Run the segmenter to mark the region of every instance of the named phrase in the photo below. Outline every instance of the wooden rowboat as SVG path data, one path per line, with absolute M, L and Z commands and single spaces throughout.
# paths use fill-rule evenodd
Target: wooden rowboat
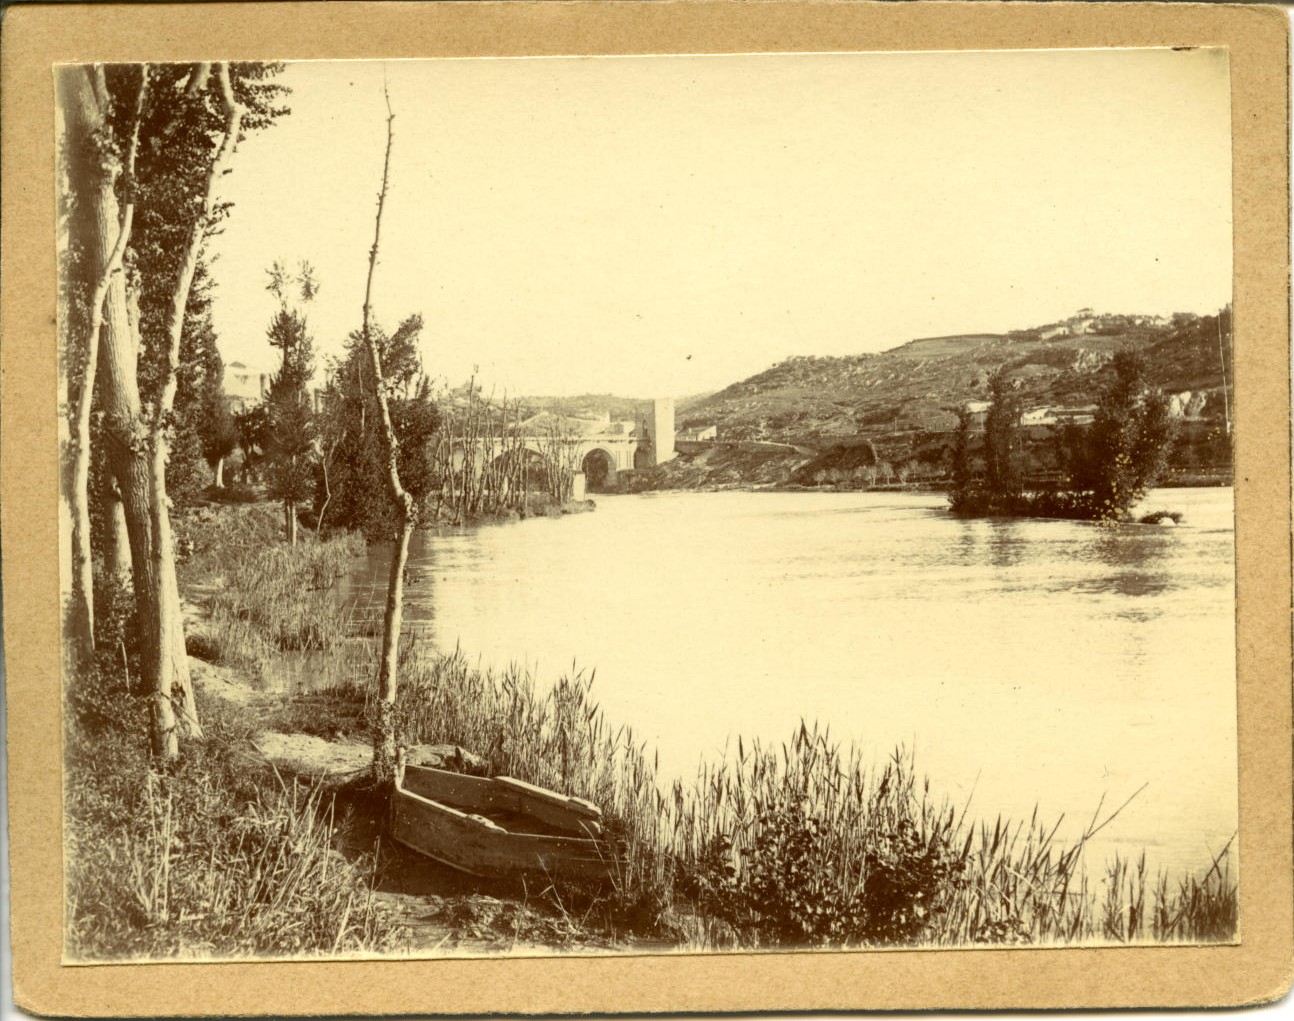
M 393 835 L 399 842 L 435 860 L 472 875 L 494 878 L 522 874 L 593 880 L 606 878 L 614 863 L 610 844 L 596 839 L 601 836 L 600 810 L 587 800 L 567 796 L 508 777 L 482 778 L 425 767 L 407 766 L 397 769 L 393 808 Z

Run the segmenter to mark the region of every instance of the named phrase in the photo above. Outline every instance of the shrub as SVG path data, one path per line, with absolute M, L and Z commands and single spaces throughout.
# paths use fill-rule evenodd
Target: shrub
M 1175 524 L 1181 524 L 1184 519 L 1184 515 L 1179 511 L 1158 510 L 1141 516 L 1137 521 L 1142 524 L 1159 524 L 1166 520 L 1170 520 Z

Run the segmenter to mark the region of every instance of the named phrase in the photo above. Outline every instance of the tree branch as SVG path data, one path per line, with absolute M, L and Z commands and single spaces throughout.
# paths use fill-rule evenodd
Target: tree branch
M 380 354 L 372 328 L 371 300 L 372 288 L 379 248 L 381 226 L 389 180 L 390 157 L 392 148 L 394 115 L 390 104 L 389 93 L 384 82 L 384 96 L 387 108 L 387 139 L 381 188 L 378 197 L 374 241 L 369 254 L 369 263 L 364 300 L 362 333 L 373 366 L 375 391 L 387 447 L 387 474 L 392 495 L 406 520 L 412 520 L 414 502 L 403 486 L 398 472 L 398 441 L 393 426 L 386 394 Z
M 210 62 L 198 62 L 191 74 L 185 92 L 186 98 L 192 98 L 200 94 L 207 87 L 211 68 Z

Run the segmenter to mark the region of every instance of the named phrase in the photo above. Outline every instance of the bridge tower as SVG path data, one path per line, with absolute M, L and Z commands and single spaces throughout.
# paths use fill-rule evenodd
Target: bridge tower
M 654 399 L 652 409 L 643 425 L 644 436 L 647 447 L 645 460 L 645 466 L 654 466 L 676 457 L 675 444 L 674 398 L 660 397 Z

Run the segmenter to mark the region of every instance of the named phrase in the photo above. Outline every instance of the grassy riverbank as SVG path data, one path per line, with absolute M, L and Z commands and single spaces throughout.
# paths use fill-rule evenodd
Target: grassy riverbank
M 1043 820 L 987 821 L 937 796 L 902 749 L 878 767 L 808 724 L 774 748 L 738 739 L 726 760 L 708 765 L 692 782 L 660 783 L 651 749 L 630 728 L 605 719 L 588 676 L 543 680 L 517 668 L 495 673 L 409 642 L 404 652 L 397 715 L 400 739 L 407 744 L 451 744 L 479 755 L 486 769 L 594 800 L 603 811 L 608 849 L 620 863 L 611 882 L 599 888 L 491 886 L 478 901 L 437 902 L 436 912 L 475 917 L 485 908 L 516 931 L 523 913 L 540 943 L 693 948 L 934 945 L 1154 941 L 1228 941 L 1236 935 L 1237 899 L 1227 851 L 1201 876 L 1152 876 L 1141 861 L 1089 861 L 1082 841 L 1062 847 Z M 352 638 L 329 590 L 359 547 L 346 537 L 287 549 L 277 543 L 272 509 L 256 505 L 221 510 L 188 525 L 184 582 L 189 600 L 201 605 L 191 651 L 219 667 L 224 699 L 199 686 L 206 741 L 189 745 L 176 775 L 160 779 L 148 773 L 143 703 L 112 658 L 68 688 L 68 947 L 77 956 L 395 951 L 443 946 L 411 933 L 411 919 L 429 914 L 423 887 L 403 886 L 381 837 L 382 807 L 360 788 L 304 782 L 270 766 L 252 745 L 259 731 L 312 735 L 364 758 L 377 660 L 370 643 Z M 278 657 L 304 648 L 326 652 L 333 684 L 292 695 L 256 690 Z M 1085 840 L 1118 808 L 1094 815 Z

